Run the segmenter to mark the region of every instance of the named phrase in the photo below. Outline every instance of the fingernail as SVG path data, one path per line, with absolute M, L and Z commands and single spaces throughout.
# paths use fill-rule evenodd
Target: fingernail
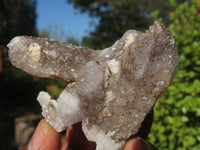
M 28 150 L 38 150 L 42 149 L 42 145 L 44 142 L 45 137 L 44 134 L 40 128 L 41 128 L 41 125 L 42 121 L 41 121 L 36 129 L 34 134 L 28 146 Z

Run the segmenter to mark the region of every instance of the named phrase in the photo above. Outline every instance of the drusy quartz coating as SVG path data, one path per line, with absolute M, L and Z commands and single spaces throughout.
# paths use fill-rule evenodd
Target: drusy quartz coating
M 144 33 L 133 30 L 129 30 L 124 34 L 122 38 L 115 42 L 112 46 L 100 51 L 96 51 L 90 49 L 43 38 L 39 38 L 24 36 L 15 37 L 8 45 L 9 49 L 9 56 L 12 63 L 17 67 L 33 75 L 64 80 L 70 82 L 57 100 L 53 100 L 47 92 L 40 92 L 37 98 L 42 107 L 42 114 L 51 125 L 58 131 L 62 131 L 68 126 L 81 121 L 83 130 L 88 140 L 95 141 L 97 150 L 120 150 L 124 145 L 128 137 L 137 133 L 145 117 L 153 107 L 158 98 L 166 89 L 175 75 L 178 64 L 178 56 L 173 36 L 171 32 L 158 22 L 156 22 Z

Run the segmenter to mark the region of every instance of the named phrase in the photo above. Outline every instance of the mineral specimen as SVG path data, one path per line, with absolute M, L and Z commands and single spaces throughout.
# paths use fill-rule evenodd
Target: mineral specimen
M 70 83 L 57 100 L 53 100 L 47 92 L 40 92 L 37 98 L 42 107 L 42 114 L 51 125 L 59 132 L 63 130 L 68 126 L 81 121 L 83 130 L 88 140 L 95 141 L 97 150 L 120 150 L 124 145 L 128 137 L 137 133 L 147 113 L 151 110 L 159 96 L 163 93 L 168 86 L 175 75 L 178 64 L 178 56 L 173 36 L 171 32 L 158 22 L 156 22 L 144 33 L 133 30 L 127 31 L 120 40 L 117 41 L 110 47 L 100 51 L 95 51 L 88 48 L 80 47 L 53 40 L 23 36 L 15 37 L 8 45 L 9 49 L 9 56 L 12 63 L 17 67 L 31 74 L 42 77 L 49 77 L 64 80 Z

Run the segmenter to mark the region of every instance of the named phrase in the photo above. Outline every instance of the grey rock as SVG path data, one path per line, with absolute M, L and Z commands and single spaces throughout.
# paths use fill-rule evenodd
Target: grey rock
M 95 51 L 88 48 L 80 47 L 53 40 L 25 36 L 15 37 L 8 45 L 9 49 L 9 56 L 12 63 L 17 67 L 31 74 L 42 77 L 49 77 L 66 81 L 71 82 L 61 94 L 57 101 L 52 99 L 46 92 L 40 92 L 38 98 L 43 110 L 43 115 L 52 126 L 58 131 L 62 131 L 69 125 L 82 121 L 83 130 L 88 139 L 97 143 L 97 150 L 106 149 L 122 149 L 125 142 L 130 136 L 136 134 L 142 123 L 145 117 L 153 107 L 156 101 L 166 89 L 172 80 L 176 72 L 179 60 L 173 34 L 166 28 L 157 21 L 144 33 L 133 30 L 127 31 L 122 38 L 115 42 L 112 46 L 100 51 Z

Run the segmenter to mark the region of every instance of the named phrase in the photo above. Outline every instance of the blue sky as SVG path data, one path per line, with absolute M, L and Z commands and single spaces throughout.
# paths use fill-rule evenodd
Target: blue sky
M 49 28 L 57 30 L 58 34 L 63 34 L 63 33 L 68 36 L 72 36 L 80 40 L 82 36 L 87 35 L 89 30 L 95 28 L 90 26 L 91 19 L 87 13 L 82 14 L 77 10 L 74 9 L 72 4 L 67 3 L 66 0 L 38 0 L 37 3 L 37 27 L 40 31 L 43 29 L 49 29 Z M 97 22 L 97 18 L 93 21 Z

